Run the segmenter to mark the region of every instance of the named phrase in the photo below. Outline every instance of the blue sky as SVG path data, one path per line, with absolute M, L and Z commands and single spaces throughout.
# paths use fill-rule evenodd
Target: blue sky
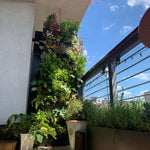
M 122 40 L 133 30 L 138 26 L 143 15 L 150 5 L 150 0 L 96 0 L 100 2 L 97 4 L 90 5 L 86 12 L 81 24 L 81 28 L 79 32 L 79 37 L 83 38 L 84 54 L 87 59 L 87 64 L 86 72 L 91 68 L 110 51 Z M 148 71 L 143 73 L 117 85 L 119 90 L 125 88 L 150 80 L 150 71 Z M 119 76 L 117 76 L 117 80 L 120 80 L 132 75 L 145 69 L 149 67 L 149 63 L 150 59 L 133 68 L 130 72 L 130 70 Z M 146 84 L 146 85 L 135 88 L 124 92 L 126 97 L 129 97 L 143 94 L 144 91 L 149 91 L 150 87 L 150 84 Z M 134 60 L 130 60 L 126 63 L 121 64 L 117 68 L 118 71 L 138 61 L 138 60 L 143 58 L 139 56 L 134 57 Z M 105 90 L 90 96 L 98 96 L 107 94 L 107 90 Z M 92 93 L 93 91 L 103 87 L 95 87 L 95 89 L 91 89 L 92 91 L 89 90 L 86 94 Z M 150 48 L 148 51 L 143 52 L 143 57 L 149 55 Z M 104 85 L 98 85 L 101 86 L 105 86 L 109 84 L 104 82 Z M 143 45 L 141 44 L 135 48 L 143 47 Z M 96 81 L 92 84 L 94 84 L 100 81 Z M 91 87 L 90 86 L 85 88 L 87 89 Z
M 104 56 L 110 51 L 123 39 L 134 29 L 138 26 L 142 16 L 146 10 L 150 5 L 150 0 L 96 0 L 100 3 L 96 4 L 90 4 L 85 14 L 81 24 L 81 28 L 79 32 L 79 37 L 83 38 L 84 49 L 84 53 L 87 59 L 87 63 L 85 64 L 87 65 L 86 72 Z

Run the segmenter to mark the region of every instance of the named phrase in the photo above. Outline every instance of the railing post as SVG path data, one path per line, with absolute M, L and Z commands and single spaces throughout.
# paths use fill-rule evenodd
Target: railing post
M 83 102 L 84 98 L 84 86 L 85 84 L 84 81 L 78 90 L 78 98 L 80 98 Z
M 109 83 L 110 97 L 110 103 L 112 104 L 115 99 L 117 99 L 117 89 L 116 74 L 116 61 L 111 61 L 113 62 L 110 62 L 108 66 L 109 72 Z

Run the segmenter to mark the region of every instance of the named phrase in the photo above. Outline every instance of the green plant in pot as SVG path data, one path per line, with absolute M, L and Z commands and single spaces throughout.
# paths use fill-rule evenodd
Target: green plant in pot
M 82 101 L 78 99 L 77 99 L 76 95 L 72 95 L 71 99 L 70 100 L 67 104 L 68 105 L 67 108 L 66 117 L 68 121 L 66 121 L 68 129 L 69 140 L 71 148 L 72 149 L 74 150 L 75 148 L 75 135 L 76 131 L 84 132 L 85 136 L 85 143 L 86 143 L 87 137 L 87 127 L 88 121 L 86 121 L 86 116 L 85 109 L 87 104 L 85 104 L 87 103 Z M 85 145 L 85 150 L 86 148 L 86 144 Z
M 70 101 L 67 102 L 67 107 L 66 116 L 66 120 L 85 120 L 86 118 L 84 110 L 84 102 L 79 99 L 77 99 L 77 95 L 75 94 L 71 96 Z
M 102 108 L 104 107 L 97 106 L 91 102 L 88 106 L 86 110 L 87 120 L 88 118 L 89 124 L 89 128 L 88 128 L 92 138 L 89 141 L 89 147 L 91 143 L 92 147 L 89 148 L 91 149 L 96 149 L 99 147 L 103 147 L 103 149 L 109 149 L 113 147 L 115 149 L 114 147 L 119 147 L 121 150 L 121 146 L 125 149 L 132 149 L 132 148 L 140 150 L 143 149 L 150 149 L 145 147 L 145 146 L 149 147 L 150 145 L 148 140 L 146 139 L 150 137 L 150 124 L 149 120 L 150 104 L 148 103 L 139 102 L 133 101 L 129 103 L 125 103 L 122 99 L 121 101 L 117 101 L 107 107 Z M 118 144 L 122 142 L 123 140 L 123 142 L 122 146 Z
M 46 118 L 46 116 L 44 112 L 40 110 L 36 113 L 38 114 L 34 113 L 33 113 L 29 115 L 23 114 L 14 114 L 10 116 L 7 122 L 7 128 L 6 126 L 3 130 L 3 134 L 6 135 L 8 135 L 8 138 L 14 137 L 17 139 L 19 139 L 21 135 L 21 144 L 20 146 L 21 150 L 24 149 L 28 148 L 28 150 L 33 149 L 33 145 L 38 143 L 42 143 L 43 139 L 43 137 L 48 138 L 48 135 L 50 135 L 54 138 L 56 138 L 56 133 L 55 129 L 49 126 L 49 122 Z
M 14 114 L 12 115 L 11 115 L 7 121 L 7 125 L 4 126 L 0 129 L 2 134 L 1 135 L 1 140 L 8 141 L 15 141 L 13 140 L 17 141 L 17 145 L 16 148 L 19 149 L 21 148 L 19 148 L 20 146 L 20 134 L 23 133 L 28 133 L 29 130 L 31 125 L 30 117 L 29 115 L 21 114 L 17 115 L 19 114 Z

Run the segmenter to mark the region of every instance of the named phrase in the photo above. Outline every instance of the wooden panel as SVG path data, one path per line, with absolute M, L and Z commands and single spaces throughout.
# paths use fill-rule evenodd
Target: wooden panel
M 84 150 L 85 148 L 85 133 L 83 132 L 76 132 L 75 135 L 75 150 Z

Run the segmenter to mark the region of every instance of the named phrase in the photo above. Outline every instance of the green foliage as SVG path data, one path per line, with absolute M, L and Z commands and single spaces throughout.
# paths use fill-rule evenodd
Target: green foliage
M 106 108 L 101 109 L 99 106 L 97 106 L 91 102 L 89 101 L 85 101 L 85 103 L 84 108 L 87 119 L 88 120 L 90 125 L 97 126 L 104 126 L 105 116 L 105 114 Z
M 57 133 L 61 133 L 65 131 L 65 127 L 66 113 L 67 104 L 71 103 L 72 95 L 76 94 L 79 88 L 83 81 L 81 79 L 85 72 L 85 64 L 86 60 L 84 56 L 82 55 L 82 51 L 79 42 L 79 37 L 78 39 L 77 34 L 79 27 L 79 22 L 71 22 L 67 21 L 59 22 L 57 21 L 56 14 L 51 14 L 53 15 L 48 16 L 46 21 L 44 23 L 44 33 L 43 31 L 44 39 L 39 42 L 41 50 L 41 61 L 39 69 L 40 71 L 40 80 L 36 82 L 32 82 L 32 87 L 33 85 L 32 91 L 37 93 L 36 98 L 32 101 L 32 105 L 36 108 L 36 110 L 40 109 L 46 113 L 46 117 L 49 121 L 48 124 L 52 127 L 56 129 Z M 41 140 L 41 136 L 36 138 Z
M 29 133 L 33 135 L 34 135 L 34 143 L 38 144 L 37 143 L 37 142 L 42 143 L 44 137 L 48 138 L 48 135 L 51 135 L 55 140 L 56 138 L 56 133 L 55 129 L 49 126 L 49 122 L 46 118 L 46 114 L 42 111 L 40 110 L 36 113 L 38 114 L 32 113 L 31 115 L 21 114 L 14 114 L 10 116 L 7 122 L 7 126 L 3 127 L 2 132 L 2 133 L 6 136 L 2 138 L 9 140 L 8 139 L 18 138 L 20 135 L 21 134 L 25 133 Z
M 1 135 L 4 137 L 1 137 L 5 140 L 9 140 L 12 139 L 10 140 L 17 139 L 20 135 L 20 133 L 28 133 L 29 130 L 31 125 L 31 117 L 30 115 L 22 114 L 14 114 L 10 116 L 7 122 L 7 126 L 2 127 L 0 130 L 1 130 L 3 134 Z
M 63 21 L 61 24 L 61 29 L 62 33 L 61 31 L 62 37 L 62 41 L 71 42 L 73 41 L 74 36 L 73 35 L 77 33 L 79 29 L 79 22 L 74 22 L 72 23 L 68 21 Z
M 150 103 L 146 102 L 148 103 L 144 103 L 144 115 L 142 116 L 143 120 L 148 122 L 150 125 Z
M 55 140 L 56 138 L 56 133 L 55 129 L 49 126 L 49 120 L 47 120 L 46 115 L 43 111 L 39 110 L 36 115 L 35 113 L 32 117 L 33 124 L 32 124 L 30 128 L 29 133 L 34 135 L 34 143 L 38 143 L 36 142 L 42 143 L 43 139 L 43 137 L 49 138 L 48 137 L 48 135 L 51 135 Z
M 35 108 L 38 109 L 38 108 L 42 109 L 51 107 L 51 106 L 59 103 L 63 103 L 65 104 L 69 100 L 72 93 L 76 93 L 79 87 L 79 84 L 82 83 L 81 76 L 84 75 L 85 71 L 85 64 L 86 60 L 81 51 L 78 38 L 76 34 L 77 33 L 79 28 L 79 24 L 78 22 L 74 22 L 72 23 L 68 21 L 63 21 L 62 23 L 58 23 L 57 21 L 56 14 L 53 14 L 49 16 L 48 17 L 44 24 L 45 38 L 41 43 L 42 43 L 41 49 L 42 51 L 40 69 L 39 67 L 41 78 L 38 82 L 37 85 L 32 88 L 32 91 L 37 91 L 37 97 L 33 100 L 33 104 L 35 104 Z M 34 82 L 33 81 L 32 85 L 36 83 Z
M 44 23 L 44 29 L 48 31 L 53 32 L 51 33 L 56 36 L 52 36 L 52 38 L 50 39 L 55 40 L 58 42 L 64 43 L 65 42 L 72 42 L 74 38 L 74 34 L 78 34 L 76 33 L 78 32 L 80 23 L 76 21 L 72 22 L 68 21 L 67 20 L 62 22 L 63 23 L 59 22 L 58 24 L 57 20 L 56 15 L 55 13 L 47 17 L 47 19 Z
M 150 131 L 149 115 L 150 109 L 150 103 L 144 104 L 140 102 L 133 102 L 129 104 L 125 103 L 122 102 L 124 101 L 116 101 L 112 106 L 104 107 L 103 108 L 99 106 L 94 105 L 92 102 L 87 102 L 85 111 L 86 111 L 87 118 L 89 121 L 90 125 L 94 126 L 98 126 L 114 128 L 123 129 L 135 130 L 142 131 Z
M 83 107 L 84 109 L 84 104 L 80 99 L 79 101 L 76 97 L 76 95 L 72 95 L 72 96 L 69 102 L 67 103 L 68 105 L 66 113 L 66 119 L 69 120 L 81 120 L 85 119 L 85 115 L 84 111 Z

